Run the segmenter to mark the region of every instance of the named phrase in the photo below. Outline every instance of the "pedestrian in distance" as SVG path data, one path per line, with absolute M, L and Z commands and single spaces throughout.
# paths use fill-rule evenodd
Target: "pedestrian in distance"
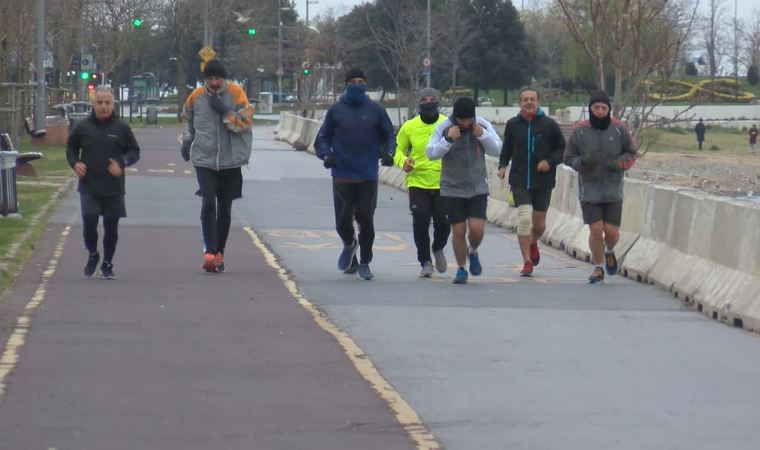
M 458 268 L 453 280 L 455 284 L 467 283 L 469 274 L 465 266 L 469 258 L 469 272 L 476 276 L 482 274 L 482 267 L 478 253 L 478 248 L 483 239 L 486 219 L 486 212 L 489 191 L 485 158 L 485 153 L 498 158 L 501 148 L 501 140 L 491 124 L 484 118 L 476 115 L 476 106 L 473 98 L 463 97 L 455 100 L 452 116 L 437 125 L 426 148 L 426 155 L 431 160 L 442 159 L 442 167 L 440 187 L 447 220 L 451 224 L 452 244 Z
M 447 221 L 440 194 L 441 160 L 430 161 L 425 153 L 425 149 L 435 128 L 439 123 L 447 121 L 447 117 L 439 112 L 439 92 L 432 88 L 424 88 L 418 94 L 418 106 L 419 114 L 402 125 L 396 137 L 397 145 L 394 158 L 395 164 L 404 171 L 413 223 L 413 235 L 417 253 L 417 258 L 421 266 L 419 277 L 430 278 L 436 269 L 441 274 L 447 270 L 447 262 L 444 251 L 451 229 Z M 433 222 L 433 242 L 431 247 L 429 231 L 431 218 Z M 431 258 L 431 249 L 435 262 L 435 267 Z
M 522 276 L 530 276 L 540 261 L 538 241 L 545 231 L 546 223 L 546 214 L 550 204 L 551 192 L 555 185 L 557 165 L 561 164 L 566 141 L 558 124 L 544 113 L 539 104 L 540 94 L 535 88 L 526 87 L 520 90 L 519 98 L 520 112 L 506 123 L 497 176 L 501 179 L 505 179 L 507 166 L 511 163 L 508 181 L 518 213 L 517 228 L 518 241 L 523 260 Z
M 348 274 L 356 273 L 360 279 L 370 280 L 374 277 L 369 266 L 373 258 L 373 246 L 375 237 L 374 218 L 378 189 L 378 160 L 385 166 L 393 166 L 396 143 L 394 128 L 385 108 L 368 98 L 367 92 L 367 78 L 361 69 L 354 68 L 347 71 L 345 78 L 345 90 L 339 100 L 328 109 L 314 144 L 317 157 L 323 161 L 324 167 L 331 170 L 336 231 L 344 246 L 338 260 L 338 269 Z M 359 231 L 357 240 L 354 224 L 354 219 L 358 223 Z M 358 249 L 359 259 L 355 258 Z
M 242 167 L 249 164 L 253 139 L 252 130 L 253 110 L 242 87 L 227 80 L 226 70 L 221 61 L 214 59 L 206 63 L 203 71 L 204 86 L 194 89 L 185 101 L 182 116 L 185 121 L 185 128 L 182 135 L 181 156 L 186 161 L 191 161 L 194 167 L 199 187 L 198 193 L 201 197 L 201 222 L 204 245 L 204 251 L 202 267 L 206 272 L 224 272 L 226 267 L 224 259 L 226 243 L 230 232 L 232 204 L 234 200 L 242 197 Z
M 100 257 L 98 250 L 98 229 L 99 217 L 103 215 L 103 261 L 100 267 L 100 274 L 103 279 L 115 279 L 113 260 L 118 240 L 118 226 L 120 218 L 126 217 L 125 196 L 125 168 L 137 162 L 140 156 L 140 148 L 130 127 L 118 119 L 114 111 L 114 96 L 111 88 L 100 86 L 95 89 L 93 110 L 88 118 L 78 123 L 74 128 L 68 138 L 65 151 L 68 163 L 78 178 L 78 190 L 80 197 L 84 243 L 89 256 L 84 271 L 85 277 L 90 277 L 95 273 Z
M 753 155 L 756 155 L 757 140 L 758 134 L 758 130 L 755 124 L 753 124 L 749 130 L 749 142 L 750 150 Z
M 590 226 L 589 245 L 594 266 L 593 272 L 588 279 L 589 283 L 598 283 L 603 282 L 606 270 L 610 276 L 618 272 L 618 263 L 614 250 L 620 236 L 619 231 L 622 216 L 624 172 L 632 167 L 637 156 L 636 145 L 625 124 L 611 116 L 609 96 L 601 90 L 592 95 L 589 102 L 589 119 L 578 123 L 570 136 L 564 155 L 564 163 L 578 172 L 579 196 L 584 223 Z
M 695 132 L 698 144 L 698 149 L 703 151 L 703 143 L 705 139 L 706 127 L 701 117 L 695 127 Z

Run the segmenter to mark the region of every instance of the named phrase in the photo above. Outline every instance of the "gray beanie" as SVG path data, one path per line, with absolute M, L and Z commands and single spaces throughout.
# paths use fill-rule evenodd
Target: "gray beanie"
M 438 100 L 440 99 L 440 93 L 436 89 L 427 87 L 422 89 L 418 92 L 417 99 L 417 103 L 419 103 L 422 98 L 425 97 L 435 97 L 437 101 Z

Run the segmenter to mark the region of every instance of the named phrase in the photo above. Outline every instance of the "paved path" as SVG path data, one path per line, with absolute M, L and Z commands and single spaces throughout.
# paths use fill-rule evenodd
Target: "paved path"
M 440 445 L 448 449 L 757 449 L 760 445 L 759 337 L 709 320 L 656 289 L 614 276 L 602 286 L 585 285 L 589 266 L 547 249 L 533 279 L 521 279 L 515 235 L 489 225 L 481 253 L 485 273 L 464 287 L 451 285 L 452 270 L 431 280 L 418 279 L 405 193 L 383 186 L 378 197 L 375 281 L 364 282 L 335 269 L 340 244 L 334 233 L 329 177 L 317 159 L 272 140 L 271 128 L 257 128 L 253 165 L 245 173 L 244 199 L 236 202 L 225 274 L 211 275 L 200 272 L 199 202 L 194 177 L 178 156 L 175 129 L 138 129 L 145 156 L 128 178 L 128 217 L 123 223 L 115 264 L 118 281 L 85 280 L 80 276 L 84 260 L 76 195 L 72 195 L 59 207 L 32 260 L 0 304 L 1 342 L 6 344 L 0 372 L 5 389 L 0 396 L 0 448 L 309 449 L 402 449 L 425 445 L 425 428 L 414 426 L 417 413 Z

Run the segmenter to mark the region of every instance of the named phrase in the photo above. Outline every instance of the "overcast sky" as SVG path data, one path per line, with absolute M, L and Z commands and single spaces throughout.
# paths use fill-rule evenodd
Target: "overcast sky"
M 355 6 L 367 2 L 367 0 L 311 0 L 309 6 L 309 15 L 310 19 L 320 14 L 325 13 L 331 8 L 335 11 L 336 15 L 339 16 L 346 14 Z M 737 0 L 738 17 L 748 17 L 754 9 L 760 10 L 760 2 L 757 0 Z M 305 19 L 306 11 L 306 0 L 295 0 L 299 16 Z M 728 15 L 733 15 L 734 0 L 723 0 L 724 7 Z M 527 7 L 533 3 L 533 0 L 512 0 L 519 11 L 523 4 Z M 701 9 L 706 10 L 709 0 L 700 0 Z M 544 0 L 545 4 L 552 0 Z M 441 0 L 432 0 L 433 3 Z

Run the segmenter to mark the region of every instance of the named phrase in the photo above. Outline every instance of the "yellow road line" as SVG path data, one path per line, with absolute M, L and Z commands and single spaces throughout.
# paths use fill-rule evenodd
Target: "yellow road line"
M 381 398 L 386 401 L 398 421 L 404 428 L 419 450 L 432 450 L 441 448 L 430 431 L 414 410 L 379 372 L 364 352 L 352 338 L 333 323 L 312 303 L 305 296 L 301 294 L 295 282 L 280 264 L 277 258 L 251 227 L 243 227 L 251 238 L 254 246 L 264 255 L 268 265 L 275 270 L 284 285 L 301 306 L 309 312 L 317 324 L 336 339 L 360 375 L 369 382 L 372 387 Z
M 0 401 L 2 401 L 6 386 L 5 383 L 7 376 L 11 373 L 18 361 L 20 350 L 26 340 L 26 336 L 30 327 L 32 314 L 41 304 L 45 298 L 50 281 L 56 270 L 61 256 L 63 252 L 64 245 L 70 233 L 71 226 L 66 226 L 61 235 L 46 270 L 42 274 L 42 278 L 34 294 L 28 303 L 27 303 L 21 316 L 17 319 L 16 326 L 5 344 L 2 356 L 0 356 Z

